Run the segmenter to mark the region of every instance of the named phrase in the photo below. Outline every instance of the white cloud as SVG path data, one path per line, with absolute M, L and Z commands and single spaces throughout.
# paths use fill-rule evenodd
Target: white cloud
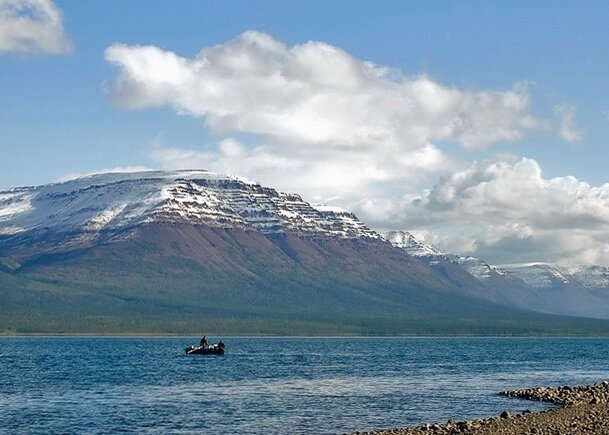
M 317 41 L 289 47 L 263 33 L 249 31 L 224 44 L 203 49 L 192 60 L 154 46 L 113 45 L 105 50 L 106 59 L 120 70 L 110 96 L 116 104 L 133 109 L 162 106 L 172 107 L 176 112 L 202 119 L 209 130 L 222 138 L 217 145 L 194 150 L 154 144 L 150 158 L 155 165 L 168 169 L 197 167 L 244 176 L 287 191 L 299 192 L 310 201 L 333 203 L 354 210 L 364 221 L 379 229 L 407 229 L 425 235 L 427 240 L 456 252 L 475 254 L 497 261 L 572 259 L 609 262 L 609 241 L 598 244 L 593 240 L 608 231 L 609 203 L 603 202 L 609 187 L 594 188 L 571 177 L 544 179 L 536 161 L 504 158 L 472 165 L 453 159 L 440 149 L 447 140 L 468 149 L 487 148 L 498 142 L 518 140 L 530 131 L 552 132 L 570 142 L 582 138 L 574 122 L 575 108 L 568 106 L 557 107 L 554 118 L 542 119 L 530 114 L 527 87 L 518 84 L 506 90 L 466 90 L 444 85 L 424 75 L 410 76 L 360 60 L 338 48 Z
M 574 106 L 566 105 L 560 105 L 555 108 L 555 112 L 559 119 L 558 133 L 561 137 L 568 142 L 573 142 L 581 140 L 583 136 L 582 132 L 577 127 L 575 121 L 575 116 L 576 110 Z
M 454 141 L 467 148 L 485 148 L 498 141 L 515 140 L 531 129 L 547 130 L 548 122 L 534 118 L 528 111 L 529 100 L 526 88 L 520 84 L 506 90 L 466 91 L 443 85 L 425 76 L 403 76 L 399 72 L 357 59 L 340 49 L 320 42 L 310 42 L 289 47 L 264 33 L 249 31 L 226 43 L 201 50 L 192 60 L 154 46 L 131 46 L 116 44 L 106 49 L 105 58 L 120 69 L 110 97 L 118 104 L 133 109 L 169 105 L 179 113 L 201 118 L 212 133 L 227 136 L 243 133 L 254 138 L 255 144 L 229 150 L 219 146 L 206 151 L 156 147 L 152 159 L 162 167 L 192 166 L 195 162 L 209 169 L 236 173 L 287 189 L 297 190 L 311 198 L 319 199 L 324 196 L 361 198 L 408 184 L 412 188 L 429 182 L 439 174 L 451 169 L 455 164 L 437 147 L 439 141 Z
M 328 203 L 339 202 L 345 206 L 349 206 L 366 196 L 372 196 L 392 194 L 394 189 L 402 189 L 404 183 L 410 183 L 414 187 L 427 183 L 436 178 L 437 173 L 455 166 L 445 155 L 432 145 L 403 156 L 383 155 L 369 155 L 362 151 L 355 151 L 342 153 L 329 150 L 320 150 L 318 155 L 306 152 L 298 154 L 292 154 L 277 152 L 277 147 L 272 145 L 261 145 L 250 148 L 231 138 L 221 140 L 216 150 L 210 151 L 158 146 L 153 146 L 150 155 L 151 161 L 162 169 L 175 169 L 199 167 L 218 172 L 243 176 L 288 191 L 298 192 L 311 201 Z
M 609 183 L 596 188 L 571 176 L 544 179 L 537 161 L 524 158 L 512 161 L 499 160 L 471 164 L 439 182 L 431 189 L 404 199 L 398 207 L 394 202 L 390 213 L 396 220 L 389 225 L 397 227 L 406 225 L 424 235 L 426 240 L 454 252 L 473 254 L 492 261 L 539 261 L 594 262 L 609 263 Z M 361 209 L 364 214 L 375 206 L 382 210 L 384 204 L 362 203 Z
M 52 1 L 48 0 L 0 0 L 0 52 L 42 52 L 54 54 L 68 53 L 72 51 L 72 44 L 65 34 L 63 26 L 62 14 Z
M 540 127 L 540 123 L 528 113 L 527 89 L 519 85 L 505 91 L 465 91 L 442 85 L 425 76 L 404 77 L 394 71 L 359 60 L 340 49 L 320 42 L 314 42 L 288 47 L 264 33 L 249 31 L 224 44 L 204 49 L 192 60 L 154 46 L 131 46 L 116 44 L 106 49 L 106 59 L 118 67 L 120 73 L 114 84 L 112 96 L 115 102 L 130 108 L 138 108 L 167 105 L 182 113 L 204 118 L 207 126 L 216 133 L 243 132 L 262 136 L 268 142 L 281 143 L 285 146 L 307 146 L 351 149 L 392 146 L 410 150 L 420 148 L 435 140 L 453 140 L 468 148 L 482 148 L 498 141 L 518 139 L 527 130 Z

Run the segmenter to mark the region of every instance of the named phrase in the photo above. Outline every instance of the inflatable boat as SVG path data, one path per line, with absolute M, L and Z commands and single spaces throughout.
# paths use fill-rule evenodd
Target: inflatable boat
M 225 350 L 225 346 L 223 342 L 221 342 L 207 347 L 203 347 L 199 346 L 199 347 L 190 346 L 185 349 L 186 354 L 190 355 L 191 354 L 214 355 L 220 355 L 224 354 Z

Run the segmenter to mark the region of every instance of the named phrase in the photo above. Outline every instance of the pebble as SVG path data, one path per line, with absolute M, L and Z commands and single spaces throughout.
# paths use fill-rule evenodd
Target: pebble
M 364 432 L 371 435 L 387 435 L 391 434 L 406 435 L 456 435 L 460 434 L 479 435 L 510 435 L 545 434 L 568 435 L 583 433 L 591 435 L 609 435 L 609 382 L 605 381 L 597 384 L 582 386 L 543 387 L 502 391 L 501 395 L 551 403 L 561 407 L 534 413 L 527 409 L 514 415 L 505 410 L 497 417 L 480 420 L 464 421 L 457 422 L 450 420 L 444 424 L 427 424 L 409 428 L 393 429 L 388 431 L 370 432 Z

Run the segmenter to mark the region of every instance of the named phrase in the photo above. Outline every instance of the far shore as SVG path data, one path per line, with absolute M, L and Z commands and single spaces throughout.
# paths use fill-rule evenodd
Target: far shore
M 360 435 L 440 435 L 457 434 L 480 435 L 526 435 L 533 434 L 570 435 L 583 433 L 591 435 L 609 435 L 609 383 L 605 381 L 597 384 L 573 387 L 568 386 L 558 387 L 545 387 L 505 391 L 500 394 L 510 397 L 516 397 L 524 399 L 548 402 L 559 407 L 537 412 L 532 412 L 525 409 L 522 413 L 514 414 L 504 411 L 497 417 L 464 421 L 450 421 L 440 424 L 424 424 L 419 426 L 376 431 L 366 431 L 354 433 Z

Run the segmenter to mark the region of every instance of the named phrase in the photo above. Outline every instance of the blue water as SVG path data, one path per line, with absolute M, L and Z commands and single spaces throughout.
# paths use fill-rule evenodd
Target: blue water
M 225 338 L 227 353 L 223 356 L 186 356 L 183 349 L 198 342 L 198 338 L 0 337 L 0 433 L 219 433 L 236 434 L 259 433 L 339 433 L 495 415 L 504 410 L 516 411 L 541 409 L 548 405 L 497 396 L 501 390 L 522 387 L 590 383 L 609 378 L 609 339 L 549 338 Z

